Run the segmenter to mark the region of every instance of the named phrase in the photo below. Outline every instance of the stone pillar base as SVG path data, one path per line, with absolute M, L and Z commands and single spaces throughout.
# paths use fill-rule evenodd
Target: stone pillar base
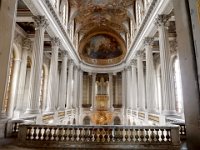
M 176 115 L 177 114 L 175 110 L 164 110 L 163 109 L 162 114 L 166 116 Z
M 26 114 L 39 114 L 41 112 L 37 109 L 33 110 L 34 109 L 27 109 L 25 113 Z

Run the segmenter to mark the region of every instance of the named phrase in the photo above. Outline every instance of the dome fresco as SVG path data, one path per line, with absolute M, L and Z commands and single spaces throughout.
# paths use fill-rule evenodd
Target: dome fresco
M 85 46 L 83 51 L 83 55 L 86 57 L 88 57 L 94 59 L 110 59 L 118 57 L 121 55 L 122 55 L 123 52 L 117 40 L 113 37 L 109 35 L 103 34 L 99 34 L 101 35 L 96 35 L 90 38 L 90 39 Z

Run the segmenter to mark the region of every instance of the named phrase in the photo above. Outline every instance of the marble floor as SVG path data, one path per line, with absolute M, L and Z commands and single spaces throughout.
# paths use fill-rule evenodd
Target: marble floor
M 12 139 L 0 139 L 0 150 L 47 150 L 47 148 L 25 148 L 17 146 L 16 140 Z M 185 142 L 181 143 L 181 147 L 180 150 L 188 150 L 187 145 L 187 144 L 188 143 Z M 48 150 L 65 150 L 62 148 L 63 149 L 59 149 L 51 148 L 53 149 L 48 148 Z M 99 147 L 95 148 L 95 150 L 99 149 L 97 148 Z

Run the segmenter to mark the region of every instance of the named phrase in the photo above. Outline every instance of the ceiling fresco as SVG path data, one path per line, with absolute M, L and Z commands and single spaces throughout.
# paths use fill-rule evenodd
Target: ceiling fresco
M 119 63 L 125 55 L 126 53 L 126 49 L 124 43 L 124 41 L 118 36 L 113 34 L 109 34 L 105 32 L 101 32 L 103 33 L 99 33 L 91 35 L 90 35 L 82 40 L 79 49 L 79 54 L 82 60 L 86 62 L 87 63 L 98 65 L 107 65 Z
M 79 39 L 79 54 L 82 59 L 87 63 L 98 65 L 107 65 L 117 63 L 121 61 L 125 57 L 126 48 L 125 35 L 130 32 L 129 25 L 130 27 L 130 19 L 134 15 L 130 12 L 130 8 L 133 8 L 134 4 L 134 0 L 69 0 L 70 10 L 69 24 L 75 21 L 75 28 L 74 32 L 80 34 L 82 39 Z M 98 34 L 104 32 L 109 34 Z M 84 45 L 84 48 L 81 46 L 80 45 Z M 116 36 L 110 36 L 114 34 Z M 90 39 L 87 38 L 90 37 Z
M 115 38 L 109 35 L 103 34 L 99 34 L 101 35 L 96 35 L 91 38 L 90 39 L 87 43 L 85 47 L 84 46 L 83 55 L 85 56 L 94 59 L 111 59 L 117 57 L 119 57 L 123 53 L 121 48 L 119 44 Z

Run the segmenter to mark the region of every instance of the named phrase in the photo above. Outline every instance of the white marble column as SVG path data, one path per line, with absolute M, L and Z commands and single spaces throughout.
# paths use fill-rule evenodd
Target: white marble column
M 144 111 L 145 109 L 145 87 L 144 78 L 144 74 L 143 61 L 144 55 L 143 51 L 138 51 L 137 54 L 137 60 L 138 76 L 138 100 L 139 110 L 140 110 Z
M 42 71 L 43 55 L 44 37 L 45 28 L 47 27 L 47 21 L 44 16 L 37 16 L 33 17 L 36 26 L 35 31 L 35 36 L 33 48 L 32 57 L 32 64 L 30 80 L 29 95 L 28 103 L 28 107 L 26 111 L 26 113 L 36 114 L 39 113 L 39 100 L 40 94 L 41 76 Z
M 30 39 L 26 38 L 25 40 L 24 38 L 22 49 L 22 59 L 19 76 L 18 89 L 16 97 L 16 107 L 14 112 L 14 116 L 15 118 L 19 118 L 20 117 L 20 113 L 22 113 L 23 105 L 21 105 L 25 102 L 23 102 L 24 98 L 25 82 L 26 78 L 27 66 L 28 51 L 30 51 L 31 47 L 31 43 Z
M 92 73 L 92 108 L 95 108 L 96 106 L 96 98 L 95 95 L 96 97 L 95 88 L 96 78 L 96 74 L 94 73 Z
M 78 101 L 77 103 L 78 99 L 77 100 L 78 96 L 78 68 L 76 65 L 74 68 L 74 75 L 73 90 L 73 108 L 76 108 L 77 106 L 77 105 Z
M 17 58 L 19 59 L 14 59 L 13 66 L 14 64 L 13 75 L 11 81 L 12 81 L 11 84 L 10 98 L 8 104 L 8 108 L 7 115 L 10 119 L 11 118 L 13 117 L 13 113 L 15 105 L 15 98 L 17 93 L 17 89 L 19 74 L 21 62 L 21 59 Z
M 153 58 L 152 47 L 151 47 L 153 43 L 154 39 L 150 37 L 146 37 L 144 40 L 145 49 L 146 53 L 146 92 L 147 108 L 148 112 L 152 112 L 153 113 L 157 112 L 156 107 L 157 109 L 156 104 L 156 100 L 155 91 L 156 89 L 155 84 L 156 86 L 155 81 L 155 72 Z
M 109 74 L 109 93 L 110 107 L 111 111 L 113 108 L 113 89 L 114 91 L 113 84 L 113 75 L 111 74 Z
M 79 77 L 79 84 L 80 82 L 79 87 L 79 108 L 82 108 L 83 98 L 83 72 L 84 71 L 80 70 Z
M 132 104 L 132 99 L 133 101 L 132 96 L 132 92 L 131 94 L 132 90 L 131 92 L 132 86 L 131 82 L 132 84 L 131 72 L 131 68 L 129 65 L 126 70 L 126 93 L 127 91 L 126 100 L 126 109 L 131 109 L 132 107 L 131 108 Z
M 116 105 L 120 104 L 119 103 L 118 95 L 119 97 L 118 93 L 119 95 L 118 90 L 118 76 L 116 72 L 115 77 L 115 90 L 114 88 L 115 92 L 115 100 L 114 104 Z
M 59 97 L 58 110 L 62 111 L 63 110 L 65 109 L 65 102 L 67 98 L 66 95 L 67 97 L 66 93 L 67 89 L 67 66 L 68 56 L 66 51 L 62 51 L 62 61 L 61 68 L 60 83 L 60 88 Z
M 72 108 L 72 93 L 73 91 L 72 92 L 73 84 L 73 80 L 72 82 L 73 78 L 73 66 L 74 68 L 73 64 L 73 60 L 69 60 L 69 64 L 68 75 L 67 90 L 67 107 L 68 109 Z
M 166 27 L 166 23 L 168 18 L 166 15 L 158 15 L 158 17 L 156 20 L 156 25 L 158 26 L 159 38 L 160 56 L 161 69 L 162 85 L 162 98 L 164 109 L 163 113 L 166 114 L 171 114 L 175 113 L 175 101 L 173 98 L 172 94 L 171 83 L 172 83 L 170 79 L 171 79 L 170 66 L 170 59 L 169 42 L 168 31 Z
M 0 57 L 0 65 L 1 69 L 0 80 L 0 118 L 5 118 L 4 105 L 4 99 L 8 81 L 8 71 L 10 59 L 10 54 L 13 48 L 14 37 L 15 33 L 16 21 L 17 7 L 18 1 L 16 0 L 11 0 L 7 1 L 5 0 L 1 0 L 0 13 L 0 28 L 1 26 L 0 33 Z M 0 137 L 2 137 L 3 139 L 4 128 L 0 128 Z
M 56 81 L 57 77 L 58 65 L 58 51 L 60 44 L 60 40 L 56 37 L 51 39 L 52 49 L 51 60 L 50 65 L 49 76 L 48 85 L 47 102 L 47 106 L 46 111 L 49 112 L 54 112 L 55 110 L 55 105 L 56 99 L 54 98 L 58 96 L 55 96 L 57 88 L 56 90 L 57 79 Z
M 137 62 L 135 59 L 131 61 L 131 72 L 132 78 L 131 76 L 132 80 L 132 83 L 131 81 L 132 85 L 131 87 L 132 99 L 132 108 L 133 110 L 137 110 L 138 96 L 138 84 L 137 77 L 137 73 L 136 68 Z
M 126 102 L 125 104 L 126 98 L 126 74 L 124 69 L 122 72 L 122 108 L 125 108 L 125 106 Z

